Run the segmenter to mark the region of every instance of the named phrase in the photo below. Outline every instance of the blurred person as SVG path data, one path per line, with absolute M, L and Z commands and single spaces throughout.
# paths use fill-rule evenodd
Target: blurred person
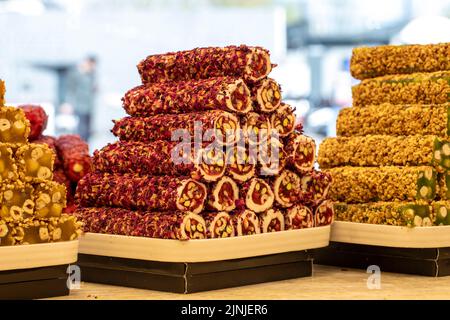
M 91 55 L 87 57 L 76 66 L 68 70 L 67 81 L 66 102 L 73 106 L 74 112 L 78 119 L 78 128 L 77 133 L 87 142 L 91 134 L 92 116 L 94 112 L 97 89 L 96 78 L 97 58 Z

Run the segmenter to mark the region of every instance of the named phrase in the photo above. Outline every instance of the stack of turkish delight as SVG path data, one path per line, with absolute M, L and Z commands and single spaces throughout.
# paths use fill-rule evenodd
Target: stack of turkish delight
M 405 226 L 450 225 L 450 156 L 450 103 L 450 43 L 445 44 L 366 47 L 354 49 L 351 64 L 351 74 L 362 82 L 353 87 L 353 107 L 342 109 L 337 120 L 337 138 L 327 138 L 320 146 L 318 161 L 321 168 L 332 175 L 333 181 L 330 191 L 331 199 L 336 200 L 335 211 L 337 220 L 366 223 Z
M 61 213 L 66 205 L 66 190 L 64 185 L 52 181 L 55 155 L 51 148 L 45 145 L 27 142 L 30 134 L 30 124 L 22 109 L 4 106 L 4 83 L 0 80 L 0 246 L 44 243 L 73 240 L 77 238 L 81 232 L 81 224 L 75 217 Z
M 320 226 L 331 223 L 333 207 L 327 196 L 330 180 L 329 175 L 313 169 L 316 148 L 313 139 L 302 134 L 302 126 L 297 126 L 293 108 L 282 102 L 280 85 L 267 76 L 273 68 L 268 51 L 261 47 L 238 46 L 199 48 L 193 50 L 149 56 L 137 65 L 143 84 L 130 90 L 123 97 L 123 108 L 130 115 L 115 122 L 112 131 L 120 140 L 95 152 L 93 162 L 94 171 L 83 177 L 78 184 L 76 196 L 80 206 L 74 213 L 85 223 L 84 231 L 89 232 L 171 239 L 188 239 L 221 238 Z

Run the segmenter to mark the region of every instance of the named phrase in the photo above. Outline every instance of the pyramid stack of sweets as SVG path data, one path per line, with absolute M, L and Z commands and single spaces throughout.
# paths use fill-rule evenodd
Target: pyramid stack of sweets
M 450 224 L 450 82 L 450 44 L 386 46 L 354 49 L 351 61 L 351 74 L 362 82 L 353 87 L 353 107 L 341 109 L 337 121 L 337 137 L 325 139 L 320 147 L 318 159 L 321 168 L 332 175 L 333 180 L 330 190 L 330 197 L 337 202 L 335 206 L 336 220 L 402 226 L 426 226 Z
M 328 175 L 313 169 L 316 148 L 313 139 L 302 134 L 301 126 L 295 127 L 296 119 L 292 108 L 282 102 L 280 85 L 267 76 L 273 67 L 268 51 L 261 47 L 238 46 L 199 48 L 193 50 L 149 56 L 137 65 L 143 84 L 130 90 L 123 97 L 123 107 L 129 116 L 115 121 L 112 131 L 120 140 L 94 152 L 93 172 L 82 178 L 78 185 L 76 195 L 79 207 L 74 214 L 85 222 L 84 231 L 90 232 L 172 239 L 188 239 L 221 238 L 312 227 L 331 223 L 333 207 L 327 196 L 330 179 Z M 200 138 L 210 135 L 211 140 L 205 139 L 195 142 L 200 132 Z M 182 133 L 183 140 L 173 139 L 176 133 Z
M 3 106 L 5 89 L 4 84 L 0 79 L 0 246 L 46 243 L 73 240 L 81 234 L 81 223 L 74 217 L 62 213 L 66 203 L 66 191 L 65 186 L 52 180 L 55 155 L 51 148 L 46 145 L 37 144 L 28 142 L 30 131 L 30 124 L 21 108 Z

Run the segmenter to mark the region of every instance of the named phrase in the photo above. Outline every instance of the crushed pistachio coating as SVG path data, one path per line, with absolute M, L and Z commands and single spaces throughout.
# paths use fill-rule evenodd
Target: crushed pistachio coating
M 30 126 L 29 122 L 26 118 L 24 113 L 22 109 L 13 107 L 8 107 L 4 106 L 0 108 L 0 142 L 11 143 L 27 143 L 28 136 L 30 132 Z
M 371 79 L 363 80 L 360 84 L 353 86 L 352 90 L 353 100 L 353 104 L 357 106 L 376 105 L 384 103 L 401 104 L 441 104 L 450 102 L 450 71 L 445 72 L 425 73 L 418 73 L 407 75 L 391 75 Z
M 450 134 L 450 104 L 426 105 L 421 105 L 417 104 L 411 105 L 396 105 L 385 103 L 380 105 L 375 105 L 360 107 L 349 107 L 341 109 L 337 118 L 336 127 L 338 136 L 359 136 L 380 134 L 397 136 L 404 135 L 435 135 L 446 139 Z
M 441 44 L 417 45 L 391 45 L 371 47 L 362 47 L 354 48 L 351 59 L 350 70 L 353 77 L 361 80 L 385 75 L 400 74 L 407 74 L 419 72 L 432 72 L 450 70 L 450 43 L 439 43 Z
M 424 226 L 433 226 L 434 217 L 433 213 L 428 203 L 424 201 L 410 202 L 395 202 L 376 202 L 357 204 L 335 203 L 334 205 L 335 217 L 337 221 L 342 221 L 374 224 L 415 227 Z
M 382 167 L 350 167 L 346 166 L 323 170 L 330 173 L 332 177 L 332 181 L 329 193 L 331 200 L 352 203 L 358 203 L 384 201 L 399 201 L 418 200 L 422 199 L 429 200 L 433 200 L 436 195 L 437 173 L 433 168 L 428 166 L 414 167 L 396 167 L 392 166 Z
M 328 138 L 323 141 L 320 146 L 318 158 L 318 162 L 321 168 L 328 168 L 342 166 L 412 166 L 429 165 L 435 167 L 437 171 L 442 172 L 450 168 L 450 141 L 440 139 L 435 136 L 404 136 L 371 135 L 360 137 L 348 137 Z

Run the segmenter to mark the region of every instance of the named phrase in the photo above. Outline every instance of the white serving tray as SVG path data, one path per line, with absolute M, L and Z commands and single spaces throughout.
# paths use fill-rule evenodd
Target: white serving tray
M 77 261 L 78 247 L 79 243 L 78 239 L 73 241 L 67 241 L 54 243 L 8 246 L 0 247 L 0 271 L 11 270 L 35 268 L 49 266 L 61 265 L 73 263 Z
M 450 226 L 414 227 L 414 228 L 395 226 L 336 221 L 331 225 L 331 234 L 330 241 L 357 244 L 392 247 L 409 248 L 435 248 L 450 247 Z
M 153 261 L 174 262 L 202 262 L 217 261 L 250 257 L 319 248 L 329 246 L 330 226 L 320 227 L 236 237 L 215 239 L 193 240 L 184 241 L 102 234 L 86 233 L 80 239 L 80 254 L 96 255 Z

